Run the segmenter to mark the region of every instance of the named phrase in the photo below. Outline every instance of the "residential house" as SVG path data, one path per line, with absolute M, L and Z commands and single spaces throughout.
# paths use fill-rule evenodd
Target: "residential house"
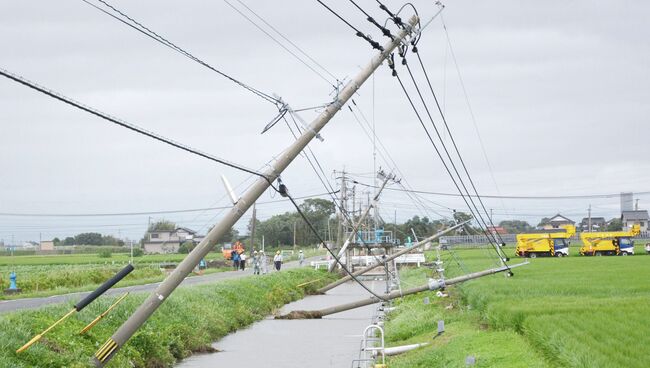
M 637 224 L 640 226 L 640 231 L 644 232 L 648 231 L 648 227 L 649 215 L 647 210 L 633 210 L 631 211 L 623 211 L 621 217 L 623 229 L 628 229 L 632 227 L 632 225 Z
M 180 247 L 180 245 L 186 241 L 200 242 L 204 237 L 203 235 L 199 235 L 194 231 L 188 228 L 183 227 L 179 227 L 173 230 L 164 230 L 152 231 L 147 234 L 148 238 L 144 245 L 144 252 L 149 254 L 156 253 L 177 253 Z
M 508 234 L 508 231 L 504 228 L 500 226 L 487 226 L 487 231 L 490 233 L 494 234 L 498 234 L 503 235 Z
M 573 221 L 566 217 L 558 213 L 547 221 L 537 226 L 539 227 L 537 228 L 546 230 L 553 229 L 557 229 L 561 228 L 562 225 L 575 225 L 575 221 Z
M 40 244 L 40 251 L 54 251 L 54 242 L 52 241 L 41 241 Z
M 604 231 L 607 227 L 607 222 L 604 217 L 591 217 L 591 231 Z M 590 221 L 588 217 L 584 218 L 583 218 L 579 225 L 579 230 L 582 231 L 589 231 L 589 223 Z

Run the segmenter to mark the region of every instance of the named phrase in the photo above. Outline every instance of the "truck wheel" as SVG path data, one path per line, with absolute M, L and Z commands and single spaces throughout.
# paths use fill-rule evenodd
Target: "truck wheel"
M 564 256 L 564 254 L 560 252 L 556 252 L 555 254 L 557 258 L 558 257 L 559 258 Z
M 535 253 L 529 253 L 529 258 L 537 258 L 537 254 Z
M 628 254 L 628 252 L 622 252 L 621 255 L 623 256 L 627 256 Z

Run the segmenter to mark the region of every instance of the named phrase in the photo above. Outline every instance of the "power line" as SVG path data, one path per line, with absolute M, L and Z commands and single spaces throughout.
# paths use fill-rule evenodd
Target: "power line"
M 494 175 L 491 163 L 489 159 L 477 124 L 475 115 L 472 107 L 469 98 L 461 73 L 459 65 L 453 49 L 450 37 L 444 20 L 444 16 L 441 15 L 441 20 L 449 48 L 450 53 L 456 69 L 461 87 L 474 129 L 477 135 L 481 149 L 493 182 L 498 195 L 500 195 L 500 190 Z M 420 58 L 419 52 L 417 56 L 419 60 Z M 421 59 L 419 63 L 422 63 Z
M 279 107 L 279 101 L 272 96 L 250 86 L 221 71 L 182 48 L 149 28 L 103 0 L 97 0 L 112 10 L 133 23 L 131 23 L 86 0 L 80 0 L 85 3 L 117 20 L 135 30 L 169 48 L 194 61 L 249 91 L 261 98 Z
M 315 0 L 319 3 L 338 18 L 343 22 L 349 27 L 355 31 L 357 36 L 367 41 L 373 48 L 383 52 L 384 48 L 376 41 L 372 40 L 372 38 L 362 32 L 346 20 L 336 12 L 320 0 Z
M 568 195 L 562 196 L 558 195 L 548 196 L 522 196 L 492 195 L 481 195 L 482 198 L 525 200 L 565 200 L 584 199 L 615 198 L 620 197 L 620 193 L 609 193 L 607 194 L 598 194 L 576 195 Z M 420 190 L 391 188 L 387 186 L 386 190 L 417 193 L 421 194 L 442 196 L 451 197 L 461 197 L 462 195 L 456 193 L 440 192 Z M 377 186 L 356 181 L 354 183 L 371 188 L 377 188 Z M 650 195 L 650 191 L 642 191 L 640 192 L 634 192 L 635 195 Z M 476 195 L 469 194 L 465 194 L 465 196 L 469 196 L 476 197 Z
M 59 93 L 37 84 L 4 69 L 0 68 L 0 75 L 26 86 L 41 93 L 96 116 L 122 127 L 164 143 L 193 154 L 221 164 L 238 170 L 265 178 L 265 175 L 254 170 L 195 149 L 183 144 L 164 137 L 156 133 L 144 129 L 115 117 L 113 117 L 98 110 L 71 99 Z
M 383 35 L 390 38 L 392 40 L 394 40 L 394 37 L 388 29 L 380 24 L 361 7 L 353 0 L 349 0 L 353 5 L 367 17 L 366 19 L 372 24 L 376 26 L 377 28 L 381 30 Z
M 408 63 L 403 55 L 403 62 L 414 85 L 417 93 L 423 105 L 436 134 L 448 158 L 451 165 L 466 193 L 470 195 L 470 192 L 465 184 L 463 179 L 458 171 L 453 159 L 435 123 L 428 107 Z M 482 201 L 471 177 L 461 156 L 454 139 L 443 115 L 443 120 L 444 122 L 457 154 L 466 175 L 469 180 L 477 199 L 490 223 L 493 227 L 486 208 Z M 479 209 L 474 202 L 473 197 L 469 197 L 470 201 L 476 210 L 480 220 L 487 227 L 487 223 Z M 497 233 L 492 235 L 496 238 L 499 238 L 500 243 L 504 243 L 500 235 Z M 436 103 L 441 114 L 442 112 L 436 98 Z M 413 47 L 413 51 L 417 53 L 417 48 Z M 434 90 L 431 88 L 432 94 Z M 431 87 L 430 82 L 429 85 Z
M 188 209 L 166 210 L 156 211 L 134 212 L 99 213 L 83 213 L 77 214 L 55 213 L 14 213 L 4 212 L 0 213 L 0 216 L 23 217 L 109 217 L 128 216 L 151 215 L 165 214 L 184 213 L 199 212 L 232 208 L 232 206 L 219 206 L 217 207 L 211 207 Z M 303 199 L 319 197 L 331 194 L 328 192 L 326 193 L 321 193 L 297 197 L 294 199 Z M 257 205 L 262 205 L 286 202 L 286 199 L 279 199 L 279 200 L 256 202 Z
M 391 67 L 393 74 L 397 79 L 402 89 L 425 132 L 436 152 L 440 158 L 447 172 L 461 195 L 463 200 L 472 214 L 475 213 L 463 193 L 442 156 L 438 148 L 434 142 L 422 119 L 405 87 L 395 69 L 394 62 L 389 63 L 390 68 Z M 492 239 L 486 228 L 484 229 L 481 222 L 477 221 L 481 229 L 484 233 L 497 254 L 501 258 L 496 244 L 492 243 L 496 238 Z M 501 259 L 504 265 L 508 267 L 505 260 Z M 482 219 L 479 212 L 478 214 L 480 219 Z M 476 215 L 474 215 L 475 219 Z
M 385 298 L 379 295 L 373 291 L 360 281 L 356 276 L 352 274 L 346 266 L 341 262 L 339 258 L 330 248 L 325 242 L 309 220 L 288 192 L 284 192 L 284 194 L 291 202 L 294 206 L 296 210 L 308 226 L 313 233 L 318 239 L 319 243 L 323 245 L 333 258 L 348 275 L 357 283 L 361 286 L 372 295 L 380 300 L 386 300 Z M 283 194 L 282 192 L 278 191 L 278 193 Z
M 287 42 L 322 70 L 335 80 L 338 81 L 338 78 L 335 76 L 301 48 L 293 42 L 276 28 L 248 6 L 242 0 L 235 0 L 266 25 Z M 267 32 L 260 27 L 252 20 L 240 11 L 229 2 L 224 0 L 227 4 L 269 37 L 279 45 L 329 84 L 333 84 L 329 80 L 320 73 L 314 69 L 298 56 L 287 48 L 281 43 Z

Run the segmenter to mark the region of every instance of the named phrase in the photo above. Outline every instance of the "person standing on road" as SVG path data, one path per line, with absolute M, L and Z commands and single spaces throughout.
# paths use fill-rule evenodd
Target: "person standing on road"
M 278 250 L 275 255 L 274 258 L 274 265 L 276 270 L 279 271 L 281 270 L 282 262 L 282 256 L 280 251 Z
M 238 252 L 236 251 L 235 250 L 232 257 L 233 261 L 233 264 L 234 270 L 238 270 L 240 266 L 240 256 Z
M 258 253 L 258 251 L 254 251 L 252 261 L 253 263 L 254 275 L 259 275 L 260 273 L 260 256 Z
M 299 266 L 303 267 L 302 266 L 304 262 L 305 258 L 305 257 L 302 249 L 301 251 L 300 249 L 298 257 L 299 262 Z
M 268 271 L 267 266 L 268 266 L 267 261 L 267 257 L 264 251 L 260 251 L 260 256 L 259 254 L 260 260 L 260 265 L 262 273 L 263 274 L 267 274 Z
M 245 271 L 245 267 L 246 261 L 247 256 L 246 256 L 245 252 L 240 255 L 240 267 L 242 271 Z

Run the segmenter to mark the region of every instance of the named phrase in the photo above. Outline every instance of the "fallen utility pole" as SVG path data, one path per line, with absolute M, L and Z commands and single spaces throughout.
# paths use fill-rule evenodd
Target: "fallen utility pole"
M 390 176 L 386 176 L 384 181 L 373 200 L 373 204 L 368 206 L 365 211 L 355 224 L 351 232 L 345 241 L 338 253 L 337 258 L 340 258 L 344 254 L 352 240 L 356 235 L 360 226 L 364 222 L 370 211 L 375 205 L 379 198 L 380 194 L 390 179 Z M 335 260 L 329 265 L 328 270 L 329 272 L 333 272 L 336 265 Z
M 242 196 L 225 217 L 210 230 L 206 236 L 197 246 L 157 288 L 143 303 L 101 347 L 95 354 L 93 361 L 96 367 L 103 367 L 135 333 L 180 284 L 185 278 L 208 253 L 212 250 L 214 245 L 244 214 L 271 185 L 308 144 L 313 139 L 360 87 L 391 54 L 412 32 L 419 19 L 415 16 L 409 20 L 409 25 L 400 31 L 398 35 L 384 46 L 384 50 L 373 57 L 368 65 L 352 80 L 342 89 L 335 99 L 288 148 L 283 151 L 271 166 Z
M 464 225 L 473 220 L 471 219 L 439 232 L 405 249 L 401 250 L 377 263 L 374 264 L 360 270 L 352 273 L 355 277 L 366 273 L 391 261 L 420 247 L 425 245 L 431 241 L 451 231 Z M 318 293 L 323 293 L 352 279 L 349 275 L 342 278 L 317 290 Z
M 428 283 L 419 287 L 400 291 L 396 290 L 383 297 L 386 301 L 425 291 L 430 291 L 442 289 L 448 286 L 489 275 L 501 272 L 508 271 L 513 268 L 528 264 L 528 262 L 522 263 L 507 267 L 502 267 L 490 269 L 453 278 L 446 280 L 438 280 L 430 279 Z M 319 310 L 307 311 L 293 311 L 285 315 L 274 317 L 277 319 L 317 319 L 329 315 L 377 303 L 382 301 L 374 296 L 369 298 Z

